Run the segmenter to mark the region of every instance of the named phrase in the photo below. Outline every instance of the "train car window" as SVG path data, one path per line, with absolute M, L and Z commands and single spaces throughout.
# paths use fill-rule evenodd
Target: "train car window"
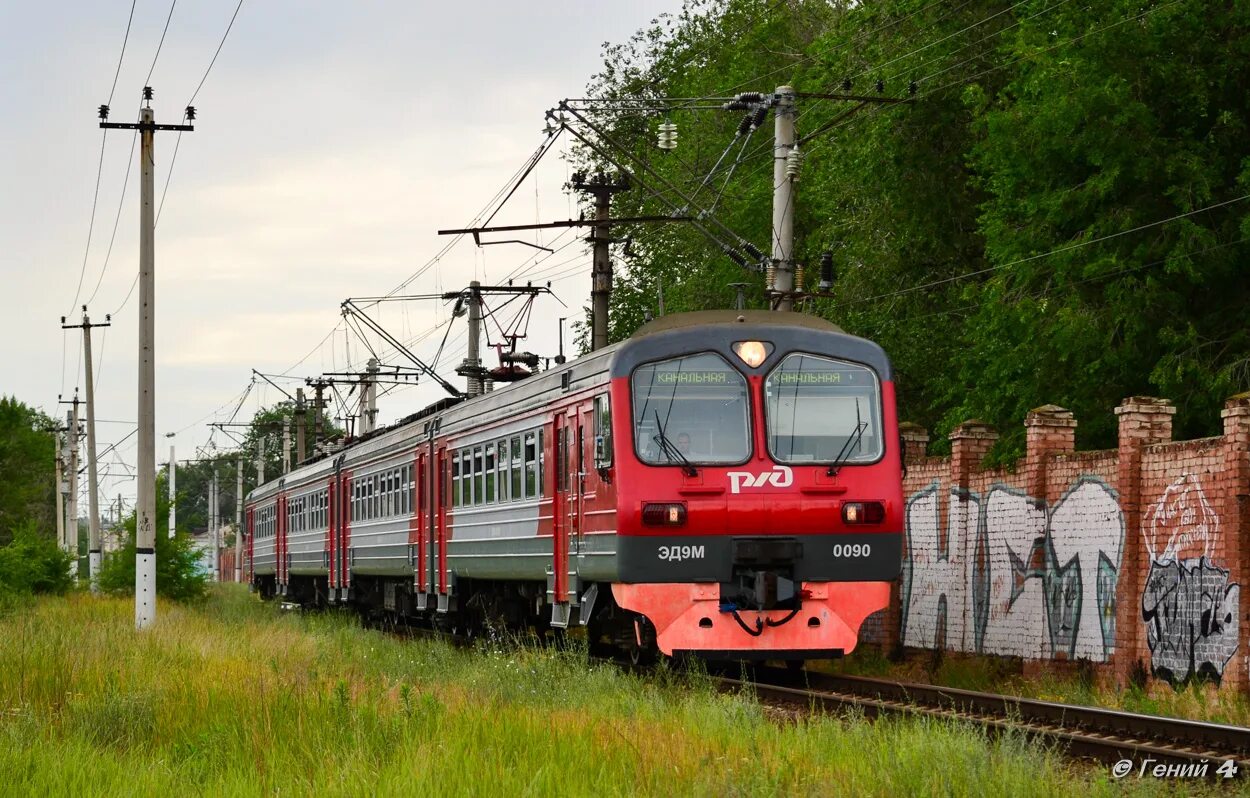
M 766 429 L 769 452 L 775 461 L 790 463 L 868 463 L 877 461 L 882 453 L 881 393 L 876 373 L 863 366 L 809 354 L 789 354 L 767 377 L 764 384 Z
M 511 497 L 514 501 L 524 499 L 523 482 L 523 462 L 522 457 L 523 453 L 520 436 L 511 437 L 510 452 Z
M 545 482 L 545 466 L 544 435 L 543 429 L 539 428 L 536 436 L 537 442 L 536 448 L 537 460 L 536 491 L 535 496 L 539 498 L 543 495 Z
M 715 353 L 701 353 L 643 365 L 637 368 L 631 377 L 635 450 L 642 462 L 654 465 L 693 463 L 708 464 L 731 464 L 744 462 L 751 454 L 748 392 L 746 379 L 723 358 Z
M 485 501 L 488 503 L 494 503 L 496 499 L 496 452 L 494 443 L 485 444 L 484 454 L 485 460 Z
M 612 463 L 612 443 L 610 401 L 607 394 L 595 396 L 593 417 L 594 429 L 594 462 L 597 469 L 610 467 Z
M 507 439 L 501 439 L 496 443 L 497 499 L 500 503 L 508 501 L 509 480 L 508 473 L 509 459 Z
M 524 440 L 525 494 L 527 498 L 533 498 L 539 495 L 537 477 L 538 464 L 537 449 L 537 436 L 535 432 L 525 433 Z
M 452 502 L 453 506 L 459 506 L 461 503 L 461 489 L 460 466 L 460 455 L 457 451 L 452 457 L 451 465 L 452 471 L 452 476 L 451 480 L 452 488 Z
M 481 504 L 485 502 L 486 498 L 484 487 L 484 464 L 483 447 L 479 446 L 474 448 L 474 504 Z

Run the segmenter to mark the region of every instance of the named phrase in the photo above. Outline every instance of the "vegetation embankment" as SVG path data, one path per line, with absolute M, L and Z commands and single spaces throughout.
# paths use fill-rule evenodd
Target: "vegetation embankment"
M 1058 755 L 1013 737 L 989 740 L 976 728 L 913 720 L 794 719 L 748 700 L 720 695 L 697 675 L 631 676 L 606 666 L 588 667 L 583 654 L 530 649 L 462 651 L 438 642 L 401 640 L 365 629 L 346 616 L 285 614 L 232 586 L 221 586 L 201 605 L 163 605 L 155 628 L 136 635 L 130 601 L 82 596 L 45 601 L 0 620 L 0 783 L 17 793 L 82 795 L 263 794 L 749 795 L 912 794 L 1055 795 L 1120 793 L 1104 769 L 1069 764 Z M 1169 786 L 1146 782 L 1127 785 L 1142 794 L 1166 793 Z

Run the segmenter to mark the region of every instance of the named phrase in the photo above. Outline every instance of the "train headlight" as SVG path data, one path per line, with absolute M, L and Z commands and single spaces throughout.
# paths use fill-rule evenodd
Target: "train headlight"
M 771 344 L 759 341 L 741 341 L 733 344 L 733 351 L 743 362 L 752 368 L 758 368 L 773 350 Z
M 681 503 L 648 503 L 643 505 L 642 514 L 643 524 L 649 526 L 683 526 L 686 521 L 686 506 Z
M 842 519 L 847 525 L 874 524 L 883 522 L 885 518 L 885 510 L 883 502 L 850 502 L 842 504 Z

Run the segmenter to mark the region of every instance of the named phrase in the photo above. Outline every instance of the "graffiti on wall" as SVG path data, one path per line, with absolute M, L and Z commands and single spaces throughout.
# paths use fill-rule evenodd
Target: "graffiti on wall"
M 1230 573 L 1211 562 L 1220 539 L 1219 518 L 1207 500 L 1199 479 L 1186 473 L 1170 485 L 1144 518 L 1144 539 L 1151 564 L 1142 597 L 1142 617 L 1146 624 L 1153 673 L 1177 686 L 1195 678 L 1219 682 L 1237 647 L 1239 624 L 1239 585 L 1231 581 Z
M 1005 485 L 993 485 L 984 496 L 958 490 L 951 490 L 945 539 L 940 525 L 939 484 L 935 482 L 909 499 L 907 510 L 907 557 L 904 565 L 902 630 L 904 644 L 1035 658 L 1066 657 L 1107 661 L 1114 649 L 1115 593 L 1124 535 L 1123 516 L 1114 490 L 1095 477 L 1082 477 L 1072 484 L 1054 507 Z

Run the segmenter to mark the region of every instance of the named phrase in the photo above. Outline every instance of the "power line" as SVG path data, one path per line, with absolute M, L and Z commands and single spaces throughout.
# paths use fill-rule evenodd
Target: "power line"
M 117 212 L 104 262 L 96 285 L 90 297 L 86 300 L 86 304 L 90 305 L 98 293 L 109 264 L 123 208 L 130 175 L 133 170 L 133 155 L 138 136 L 137 129 L 132 137 L 132 142 L 127 161 L 127 166 Z
M 223 47 L 235 21 L 243 3 L 243 0 L 239 0 L 228 25 L 204 74 L 187 104 L 189 106 L 193 104 L 195 99 L 206 81 Z
M 160 54 L 166 34 L 169 28 L 173 13 L 176 6 L 177 0 L 172 0 L 170 9 L 155 53 L 150 67 L 143 85 L 150 85 L 150 79 Z
M 120 73 L 127 44 L 137 0 L 133 0 L 129 14 L 120 54 L 109 96 L 108 105 L 111 105 Z

